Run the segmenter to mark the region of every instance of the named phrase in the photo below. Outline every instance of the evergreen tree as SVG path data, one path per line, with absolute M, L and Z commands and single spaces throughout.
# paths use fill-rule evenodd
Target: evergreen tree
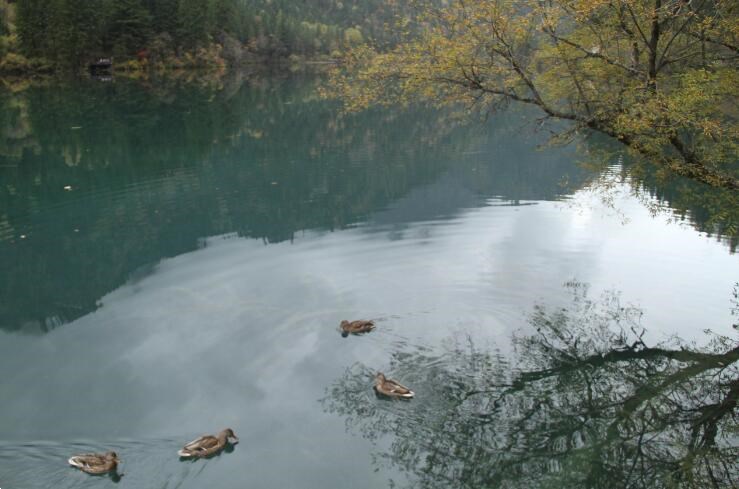
M 57 65 L 66 69 L 74 69 L 84 64 L 87 59 L 96 54 L 99 50 L 102 37 L 101 33 L 102 19 L 102 0 L 48 0 L 45 5 L 48 26 L 47 30 L 43 32 L 45 44 L 43 55 L 56 61 Z
M 157 33 L 167 32 L 171 35 L 176 35 L 178 27 L 178 8 L 179 4 L 178 0 L 147 0 L 146 6 L 152 16 L 152 24 L 153 30 Z
M 47 34 L 49 27 L 49 12 L 47 0 L 18 0 L 16 7 L 16 27 L 22 50 L 26 55 L 33 56 L 47 56 L 46 50 L 48 47 Z
M 8 11 L 9 7 L 6 3 L 0 1 L 0 36 L 6 35 L 9 30 L 7 24 L 9 15 Z
M 235 0 L 210 0 L 211 22 L 210 32 L 216 34 L 220 32 L 227 32 L 233 34 L 237 32 L 238 28 L 238 6 Z
M 116 50 L 124 54 L 131 54 L 146 46 L 152 32 L 151 28 L 152 20 L 151 15 L 140 0 L 116 0 L 116 1 L 109 24 L 109 36 Z
M 178 40 L 181 45 L 187 49 L 193 49 L 202 45 L 206 42 L 208 33 L 207 28 L 208 8 L 208 4 L 202 0 L 180 0 L 178 10 Z

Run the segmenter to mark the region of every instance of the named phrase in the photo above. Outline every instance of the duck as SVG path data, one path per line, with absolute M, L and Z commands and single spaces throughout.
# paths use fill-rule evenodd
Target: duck
M 371 331 L 375 328 L 374 321 L 370 320 L 359 320 L 351 321 L 343 320 L 340 324 L 340 328 L 342 337 L 346 337 L 350 334 L 362 334 L 367 333 Z
M 179 456 L 185 458 L 201 458 L 210 456 L 218 453 L 224 449 L 228 443 L 237 443 L 239 440 L 231 429 L 228 428 L 223 430 L 215 436 L 209 435 L 204 435 L 186 444 L 182 449 L 178 451 Z
M 387 379 L 383 373 L 379 372 L 375 375 L 374 388 L 377 393 L 391 398 L 410 399 L 414 397 L 415 393 L 413 391 L 396 381 L 391 379 Z
M 115 472 L 120 461 L 116 453 L 111 451 L 103 454 L 86 454 L 76 455 L 68 459 L 69 465 L 73 466 L 89 474 L 96 475 L 100 475 Z

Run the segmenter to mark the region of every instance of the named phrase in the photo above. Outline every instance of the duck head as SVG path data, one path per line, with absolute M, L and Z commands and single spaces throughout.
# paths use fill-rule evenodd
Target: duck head
M 118 474 L 119 466 L 121 462 L 116 452 L 111 451 L 105 453 L 105 460 L 112 465 L 112 471 L 111 473 L 114 480 L 117 478 L 119 479 L 123 474 Z
M 225 437 L 224 438 L 231 443 L 235 443 L 239 441 L 238 437 L 235 434 L 232 429 L 228 428 L 221 432 L 221 435 Z

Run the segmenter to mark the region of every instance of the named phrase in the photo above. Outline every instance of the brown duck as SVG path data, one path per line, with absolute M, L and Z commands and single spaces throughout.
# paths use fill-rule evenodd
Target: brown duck
M 377 373 L 375 378 L 374 387 L 375 391 L 380 394 L 388 397 L 395 398 L 410 399 L 414 397 L 414 392 L 396 381 L 389 379 L 387 379 L 383 373 Z
M 228 442 L 235 443 L 239 440 L 231 429 L 225 429 L 216 436 L 206 435 L 200 437 L 186 444 L 178 453 L 180 457 L 189 458 L 201 458 L 213 455 L 223 450 Z
M 375 327 L 373 320 L 358 320 L 352 321 L 342 320 L 340 326 L 340 328 L 342 337 L 346 337 L 350 334 L 363 334 L 372 331 Z
M 120 461 L 115 452 L 109 452 L 102 454 L 83 454 L 74 456 L 68 459 L 69 464 L 89 474 L 98 475 L 115 472 Z

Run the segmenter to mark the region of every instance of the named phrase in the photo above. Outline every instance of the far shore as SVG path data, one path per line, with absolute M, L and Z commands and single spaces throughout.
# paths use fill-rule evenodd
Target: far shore
M 151 62 L 147 60 L 128 59 L 114 62 L 109 70 L 99 70 L 93 73 L 87 66 L 72 71 L 60 69 L 44 60 L 34 59 L 29 60 L 21 57 L 22 61 L 0 60 L 0 80 L 8 80 L 51 78 L 75 78 L 91 76 L 101 77 L 110 76 L 121 76 L 135 78 L 160 77 L 174 76 L 179 77 L 186 73 L 190 74 L 195 73 L 224 73 L 230 71 L 264 72 L 277 71 L 299 72 L 309 67 L 313 69 L 336 66 L 342 62 L 338 59 L 326 56 L 318 57 L 307 57 L 292 55 L 287 57 L 271 58 L 255 55 L 231 64 L 222 58 L 202 59 L 175 59 L 173 63 Z

